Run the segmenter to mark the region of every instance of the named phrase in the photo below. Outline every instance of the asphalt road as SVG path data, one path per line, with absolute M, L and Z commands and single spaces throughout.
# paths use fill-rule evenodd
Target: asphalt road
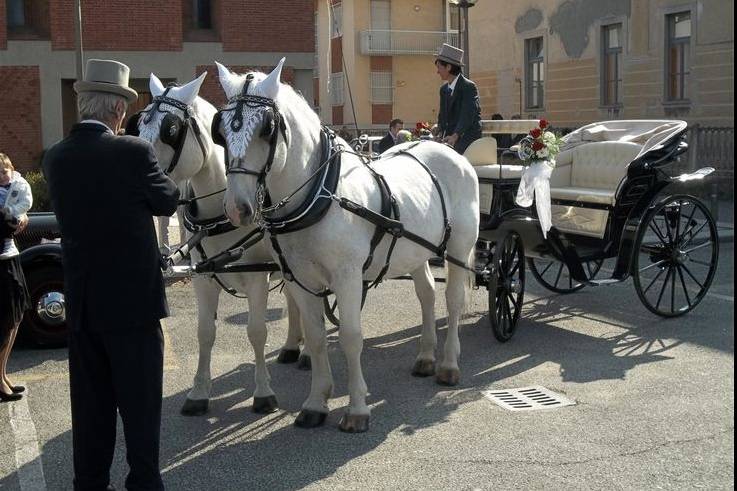
M 269 305 L 269 367 L 282 410 L 262 417 L 251 412 L 254 357 L 246 336 L 247 308 L 245 301 L 222 296 L 218 336 L 213 357 L 214 396 L 208 416 L 188 419 L 179 414 L 197 363 L 194 297 L 189 284 L 177 283 L 168 289 L 174 316 L 164 321 L 167 341 L 162 439 L 162 462 L 165 485 L 171 490 L 320 489 L 575 489 L 734 488 L 734 313 L 733 244 L 724 244 L 718 274 L 710 293 L 695 311 L 680 319 L 660 320 L 641 306 L 631 283 L 591 288 L 570 296 L 549 295 L 529 277 L 525 309 L 516 336 L 507 344 L 496 343 L 488 326 L 486 291 L 474 291 L 473 313 L 461 327 L 461 384 L 453 389 L 437 386 L 432 379 L 414 379 L 409 373 L 418 345 L 420 311 L 409 281 L 389 281 L 370 293 L 363 314 L 365 341 L 363 364 L 373 410 L 370 432 L 356 435 L 339 433 L 337 423 L 347 402 L 345 367 L 335 331 L 330 334 L 330 355 L 337 386 L 326 426 L 311 431 L 291 425 L 309 389 L 309 373 L 274 361 L 286 333 L 283 296 L 273 293 Z M 0 404 L 0 489 L 70 489 L 72 470 L 66 350 L 25 350 L 14 351 L 9 368 L 14 381 L 27 383 L 29 389 L 23 403 Z M 574 399 L 576 405 L 547 411 L 509 412 L 490 403 L 482 390 L 541 385 Z M 111 481 L 122 489 L 126 469 L 121 431 Z M 444 338 L 444 299 L 440 294 L 437 309 L 441 343 Z

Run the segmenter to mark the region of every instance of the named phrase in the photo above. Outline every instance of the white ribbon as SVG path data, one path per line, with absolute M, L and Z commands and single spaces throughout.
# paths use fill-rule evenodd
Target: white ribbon
M 551 201 L 549 181 L 554 167 L 547 161 L 534 161 L 524 170 L 515 200 L 516 204 L 523 207 L 530 207 L 535 200 L 539 221 L 545 238 L 552 225 Z

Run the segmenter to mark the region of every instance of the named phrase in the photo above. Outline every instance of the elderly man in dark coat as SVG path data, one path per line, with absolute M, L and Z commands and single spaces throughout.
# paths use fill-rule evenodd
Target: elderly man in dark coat
M 462 66 L 463 50 L 454 47 L 444 43 L 435 61 L 438 76 L 445 82 L 440 90 L 440 104 L 438 120 L 439 136 L 442 141 L 452 146 L 458 153 L 463 154 L 468 146 L 474 141 L 482 136 L 480 107 L 478 91 L 474 83 L 470 80 L 464 77 L 461 71 Z
M 75 490 L 110 489 L 109 474 L 115 446 L 117 412 L 122 418 L 130 470 L 125 483 L 128 489 L 163 489 L 159 466 L 159 450 L 163 371 L 163 338 L 160 321 L 168 312 L 153 216 L 171 216 L 176 210 L 179 194 L 176 184 L 161 171 L 150 143 L 134 137 L 118 135 L 128 104 L 137 99 L 137 93 L 128 87 L 129 69 L 124 64 L 109 60 L 89 60 L 84 80 L 75 83 L 81 122 L 73 126 L 69 136 L 49 149 L 42 164 L 52 203 L 62 232 L 63 260 L 68 323 L 70 327 L 69 364 L 73 441 Z

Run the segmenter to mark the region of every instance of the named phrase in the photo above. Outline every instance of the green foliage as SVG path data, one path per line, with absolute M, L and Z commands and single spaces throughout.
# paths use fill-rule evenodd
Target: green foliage
M 37 212 L 44 211 L 51 211 L 51 205 L 46 182 L 42 173 L 38 171 L 30 171 L 25 174 L 24 177 L 28 182 L 31 188 L 33 197 L 33 204 L 31 211 Z

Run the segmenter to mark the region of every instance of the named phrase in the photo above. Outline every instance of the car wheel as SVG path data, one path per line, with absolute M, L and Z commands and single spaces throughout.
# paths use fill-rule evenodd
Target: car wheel
M 20 332 L 30 341 L 36 345 L 47 347 L 60 347 L 66 345 L 68 331 L 66 319 L 66 310 L 63 291 L 64 281 L 62 265 L 36 265 L 25 272 L 27 286 L 30 294 L 30 309 L 25 313 Z

